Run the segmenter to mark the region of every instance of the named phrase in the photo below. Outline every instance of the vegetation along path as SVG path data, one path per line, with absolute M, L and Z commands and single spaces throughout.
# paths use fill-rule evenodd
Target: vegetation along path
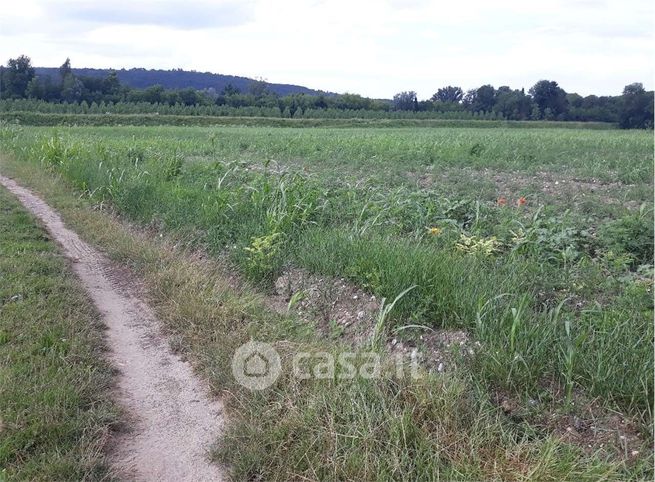
M 19 198 L 22 204 L 41 220 L 53 238 L 62 245 L 66 256 L 72 261 L 73 268 L 101 313 L 108 328 L 107 333 L 108 343 L 111 349 L 111 361 L 119 370 L 117 399 L 134 420 L 131 430 L 116 437 L 112 458 L 116 477 L 132 480 L 221 480 L 219 468 L 207 461 L 206 452 L 222 426 L 222 407 L 218 402 L 211 399 L 199 380 L 195 378 L 190 365 L 173 354 L 159 331 L 159 324 L 150 308 L 134 295 L 133 283 L 126 274 L 64 226 L 58 214 L 39 198 L 10 179 L 0 175 L 0 183 Z

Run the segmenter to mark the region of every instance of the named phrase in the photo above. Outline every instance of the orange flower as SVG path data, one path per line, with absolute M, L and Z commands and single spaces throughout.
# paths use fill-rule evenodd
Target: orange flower
M 519 198 L 516 203 L 518 208 L 526 204 L 527 202 L 526 198 L 522 196 L 522 197 Z
M 497 205 L 499 206 L 503 206 L 507 205 L 507 201 L 505 197 L 502 196 L 497 199 Z

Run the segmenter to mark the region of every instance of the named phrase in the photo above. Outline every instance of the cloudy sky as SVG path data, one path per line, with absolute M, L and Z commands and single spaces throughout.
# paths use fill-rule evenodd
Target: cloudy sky
M 457 85 L 467 89 L 486 83 L 528 88 L 540 79 L 556 80 L 566 91 L 584 94 L 617 95 L 627 83 L 639 81 L 652 90 L 655 73 L 654 9 L 652 0 L 441 0 L 214 0 L 116 0 L 110 1 L 56 0 L 21 0 L 4 3 L 0 12 L 0 61 L 26 53 L 36 66 L 58 66 L 69 56 L 74 67 L 111 67 L 180 68 L 262 78 L 272 82 L 293 83 L 335 92 L 353 92 L 387 99 L 400 90 L 416 90 L 421 98 L 427 98 L 443 85 Z

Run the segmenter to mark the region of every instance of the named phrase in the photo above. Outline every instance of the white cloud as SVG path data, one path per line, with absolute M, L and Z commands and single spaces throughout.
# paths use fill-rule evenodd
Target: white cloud
M 649 0 L 553 0 L 549 2 L 462 0 L 453 3 L 424 0 L 339 0 L 217 1 L 119 0 L 111 4 L 68 0 L 26 0 L 6 6 L 0 16 L 0 60 L 24 53 L 31 56 L 35 65 L 56 66 L 69 55 L 74 66 L 109 67 L 183 68 L 267 78 L 271 82 L 295 83 L 326 90 L 356 92 L 373 97 L 390 97 L 399 90 L 416 90 L 421 98 L 429 97 L 438 87 L 449 84 L 470 88 L 486 83 L 526 88 L 543 78 L 557 80 L 566 90 L 587 94 L 618 94 L 626 83 L 640 81 L 653 88 L 653 6 Z
M 251 2 L 245 1 L 224 1 L 214 2 L 206 1 L 178 2 L 170 0 L 148 0 L 137 2 L 126 0 L 114 0 L 110 2 L 92 2 L 80 0 L 63 0 L 49 5 L 48 14 L 56 19 L 68 20 L 91 24 L 145 25 L 164 26 L 169 28 L 186 30 L 206 28 L 217 28 L 245 24 L 252 16 Z

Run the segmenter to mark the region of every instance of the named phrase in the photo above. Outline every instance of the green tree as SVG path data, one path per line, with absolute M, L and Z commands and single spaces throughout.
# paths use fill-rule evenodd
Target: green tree
M 328 106 L 326 99 L 324 95 L 320 95 L 314 99 L 314 107 L 320 109 L 326 109 Z
M 501 116 L 505 119 L 512 120 L 522 120 L 530 118 L 532 107 L 532 100 L 527 96 L 523 90 L 513 90 L 505 85 L 496 90 L 495 103 L 493 107 L 493 111 Z
M 112 70 L 103 81 L 103 85 L 102 90 L 104 94 L 109 95 L 117 95 L 120 93 L 121 85 L 116 72 Z
M 61 93 L 61 99 L 67 102 L 79 102 L 82 98 L 83 93 L 84 89 L 84 85 L 81 80 L 76 77 L 71 73 L 66 76 L 63 81 Z
M 404 91 L 397 94 L 393 96 L 393 104 L 394 110 L 399 110 L 412 111 L 416 109 L 418 104 L 416 92 L 412 91 Z
M 144 90 L 143 95 L 145 101 L 151 103 L 162 103 L 164 94 L 165 94 L 165 90 L 163 86 L 158 84 L 147 88 Z
M 431 98 L 432 102 L 454 103 L 458 103 L 462 101 L 464 94 L 463 90 L 459 87 L 453 86 L 448 86 L 439 89 Z
M 572 108 L 580 108 L 582 105 L 584 100 L 583 97 L 576 93 L 570 93 L 566 95 L 567 101 L 571 109 Z
M 240 90 L 232 85 L 232 84 L 228 83 L 224 88 L 222 92 L 223 96 L 227 97 L 240 94 Z
M 349 93 L 345 93 L 337 97 L 335 103 L 335 107 L 342 109 L 358 110 L 369 109 L 371 106 L 371 100 L 360 95 L 356 94 Z
M 565 91 L 554 81 L 541 80 L 528 90 L 539 110 L 540 118 L 544 118 L 546 114 L 546 109 L 549 109 L 548 114 L 554 118 L 559 118 L 568 112 L 568 104 Z
M 62 83 L 63 83 L 66 78 L 68 76 L 73 74 L 71 66 L 70 58 L 66 58 L 65 62 L 59 67 L 59 72 Z
M 619 116 L 619 126 L 622 128 L 653 128 L 653 92 L 647 92 L 641 83 L 633 83 L 625 87 L 623 91 L 622 100 Z
M 249 84 L 248 89 L 249 93 L 253 95 L 254 97 L 258 98 L 266 96 L 270 94 L 268 84 L 263 78 L 254 80 Z
M 2 69 L 2 82 L 1 91 L 2 98 L 22 98 L 26 96 L 27 87 L 35 76 L 35 71 L 31 64 L 30 58 L 24 55 L 22 55 L 15 59 L 9 59 L 6 68 Z
M 484 85 L 476 89 L 468 91 L 464 100 L 466 107 L 470 110 L 476 112 L 491 112 L 495 104 L 495 100 L 496 92 L 493 86 L 489 85 Z
M 45 91 L 43 83 L 38 77 L 33 77 L 30 81 L 26 89 L 26 97 L 33 99 L 45 99 Z

